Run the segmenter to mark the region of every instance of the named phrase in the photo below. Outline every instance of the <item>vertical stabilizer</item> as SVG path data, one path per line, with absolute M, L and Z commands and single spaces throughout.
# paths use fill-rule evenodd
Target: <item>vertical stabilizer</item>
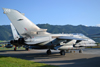
M 32 22 L 21 13 L 19 11 L 12 9 L 3 8 L 4 12 L 4 15 L 5 13 L 10 20 L 20 35 L 22 35 L 29 32 L 31 33 L 32 32 L 36 32 L 40 30 L 42 30 Z
M 10 23 L 11 27 L 11 28 L 13 35 L 14 40 L 18 40 L 20 37 L 17 32 L 15 28 L 12 23 Z

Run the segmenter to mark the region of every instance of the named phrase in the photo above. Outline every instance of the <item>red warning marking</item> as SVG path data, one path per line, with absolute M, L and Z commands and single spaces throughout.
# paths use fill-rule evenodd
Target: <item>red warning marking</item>
M 27 32 L 27 28 L 23 28 L 26 30 Z

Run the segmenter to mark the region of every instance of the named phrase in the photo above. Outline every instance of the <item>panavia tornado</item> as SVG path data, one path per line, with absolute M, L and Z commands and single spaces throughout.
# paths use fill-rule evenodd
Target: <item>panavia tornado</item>
M 16 50 L 16 47 L 25 45 L 27 47 L 24 47 L 28 50 L 31 45 L 32 50 L 33 49 L 47 49 L 47 52 L 46 52 L 49 56 L 51 53 L 51 49 L 56 50 L 60 50 L 60 54 L 63 55 L 65 55 L 65 50 L 69 50 L 73 49 L 71 50 L 76 49 L 81 50 L 80 46 L 81 47 L 90 46 L 96 46 L 95 41 L 94 41 L 91 39 L 86 37 L 78 36 L 70 36 L 66 34 L 52 34 L 47 32 L 47 29 L 42 29 L 35 25 L 34 23 L 24 16 L 24 14 L 19 12 L 19 11 L 12 9 L 3 8 L 4 12 L 4 15 L 5 13 L 11 22 L 11 27 L 14 39 L 15 40 L 11 40 L 10 42 L 11 44 L 17 46 L 13 49 Z M 17 29 L 17 33 L 16 31 Z

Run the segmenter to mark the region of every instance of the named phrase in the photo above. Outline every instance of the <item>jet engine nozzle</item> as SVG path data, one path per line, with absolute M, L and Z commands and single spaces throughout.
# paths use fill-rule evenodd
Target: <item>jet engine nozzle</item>
M 24 44 L 25 41 L 24 38 L 19 38 L 18 41 L 19 44 Z

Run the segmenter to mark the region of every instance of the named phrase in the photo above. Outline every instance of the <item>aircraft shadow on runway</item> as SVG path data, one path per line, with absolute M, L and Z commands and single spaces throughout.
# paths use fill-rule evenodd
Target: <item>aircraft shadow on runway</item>
M 12 50 L 2 50 L 1 52 L 0 50 L 0 55 L 4 56 L 8 56 L 15 57 L 28 60 L 31 60 L 35 58 L 38 59 L 44 59 L 53 58 L 64 57 L 60 55 L 59 52 L 52 52 L 52 54 L 50 55 L 48 55 L 44 52 L 39 53 L 41 52 L 33 53 L 35 52 L 31 53 L 28 53 L 31 51 L 21 50 L 14 51 Z M 5 53 L 4 54 L 4 52 L 5 52 Z M 23 52 L 23 53 L 22 54 L 22 52 Z M 7 53 L 8 53 L 8 54 L 7 55 Z

